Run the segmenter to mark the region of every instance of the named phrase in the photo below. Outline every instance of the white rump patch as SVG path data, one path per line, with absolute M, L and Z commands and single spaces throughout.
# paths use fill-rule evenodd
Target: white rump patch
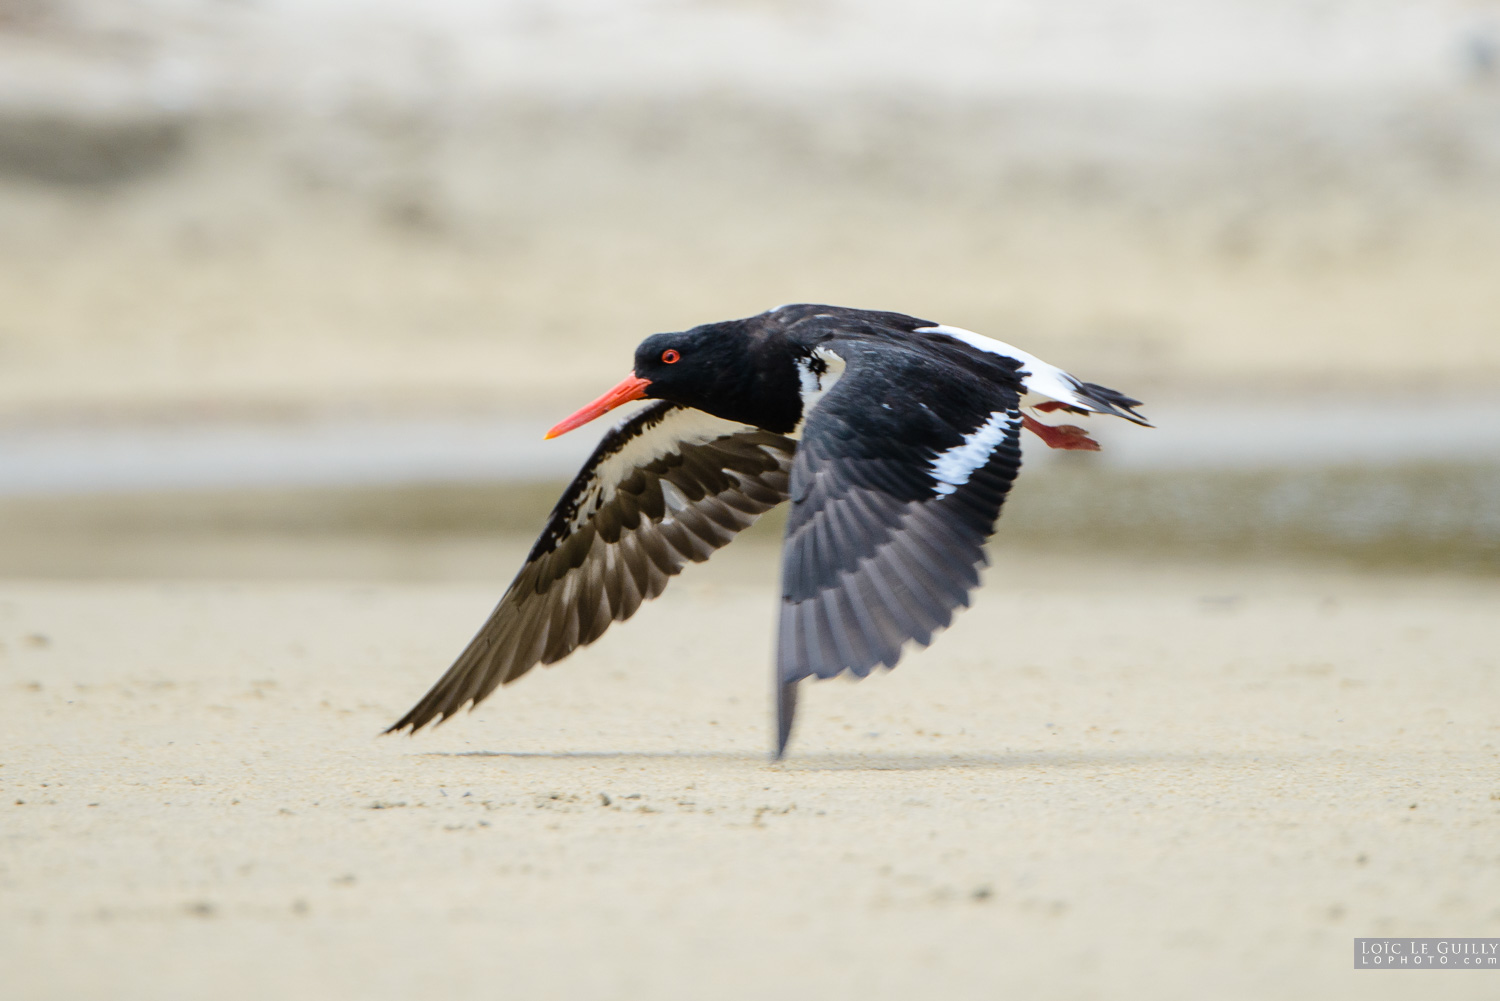
M 1099 412 L 1098 407 L 1077 394 L 1080 381 L 1061 369 L 1009 344 L 964 329 L 946 325 L 918 328 L 915 332 L 947 335 L 985 352 L 1013 359 L 1021 363 L 1022 384 L 1028 392 L 1093 412 Z
M 992 413 L 986 423 L 968 434 L 963 442 L 937 455 L 931 464 L 936 493 L 940 496 L 951 494 L 959 487 L 967 483 L 974 472 L 987 463 L 994 450 L 1022 422 L 1018 412 L 997 411 Z

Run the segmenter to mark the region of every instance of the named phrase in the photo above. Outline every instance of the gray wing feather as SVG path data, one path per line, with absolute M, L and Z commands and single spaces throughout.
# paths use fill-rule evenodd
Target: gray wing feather
M 1020 463 L 1018 395 L 1013 387 L 973 381 L 963 373 L 924 374 L 925 383 L 882 379 L 880 385 L 922 384 L 928 401 L 950 395 L 980 404 L 1004 418 L 1003 433 L 961 484 L 941 485 L 933 477 L 934 441 L 960 447 L 976 429 L 963 426 L 964 413 L 972 420 L 977 408 L 941 414 L 924 405 L 914 412 L 910 400 L 883 400 L 872 384 L 860 384 L 857 352 L 851 352 L 847 373 L 807 419 L 791 478 L 792 503 L 782 561 L 782 598 L 777 649 L 778 757 L 783 753 L 795 713 L 797 682 L 808 677 L 829 678 L 846 671 L 863 678 L 878 666 L 895 667 L 908 640 L 924 646 L 968 603 L 987 559 L 983 550 Z M 897 401 L 908 408 L 878 439 L 848 433 L 855 412 L 865 426 L 895 410 Z M 880 359 L 888 376 L 892 362 L 888 353 Z

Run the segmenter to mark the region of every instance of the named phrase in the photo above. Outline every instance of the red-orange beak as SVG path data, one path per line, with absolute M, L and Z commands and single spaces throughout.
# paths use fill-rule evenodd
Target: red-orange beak
M 643 398 L 646 390 L 651 384 L 649 380 L 638 378 L 633 372 L 615 387 L 596 400 L 590 403 L 556 425 L 547 432 L 544 439 L 554 438 L 583 425 L 599 417 L 624 403 Z

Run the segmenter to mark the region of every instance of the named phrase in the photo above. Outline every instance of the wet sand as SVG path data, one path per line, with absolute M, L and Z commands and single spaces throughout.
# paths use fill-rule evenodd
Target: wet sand
M 396 582 L 26 582 L 0 584 L 0 834 L 0 966 L 12 998 L 651 997 L 1321 997 L 1494 996 L 1487 973 L 1357 973 L 1350 968 L 1354 935 L 1500 935 L 1497 581 L 1381 576 L 1254 566 L 1202 567 L 1008 554 L 973 608 L 933 647 L 884 677 L 811 686 L 787 762 L 767 762 L 774 548 L 747 544 L 687 573 L 664 598 L 564 665 L 537 671 L 469 715 L 413 739 L 375 736 L 429 684 L 495 600 L 495 585 Z M 520 544 L 492 556 L 502 580 Z

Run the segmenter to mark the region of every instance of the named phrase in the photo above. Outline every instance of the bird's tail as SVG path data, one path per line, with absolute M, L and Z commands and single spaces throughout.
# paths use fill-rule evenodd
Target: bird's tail
M 1152 427 L 1149 421 L 1136 412 L 1134 408 L 1141 405 L 1141 401 L 1133 399 L 1117 391 L 1097 384 L 1081 382 L 1077 391 L 1078 395 L 1092 405 L 1097 412 L 1110 414 L 1121 417 L 1143 426 Z

